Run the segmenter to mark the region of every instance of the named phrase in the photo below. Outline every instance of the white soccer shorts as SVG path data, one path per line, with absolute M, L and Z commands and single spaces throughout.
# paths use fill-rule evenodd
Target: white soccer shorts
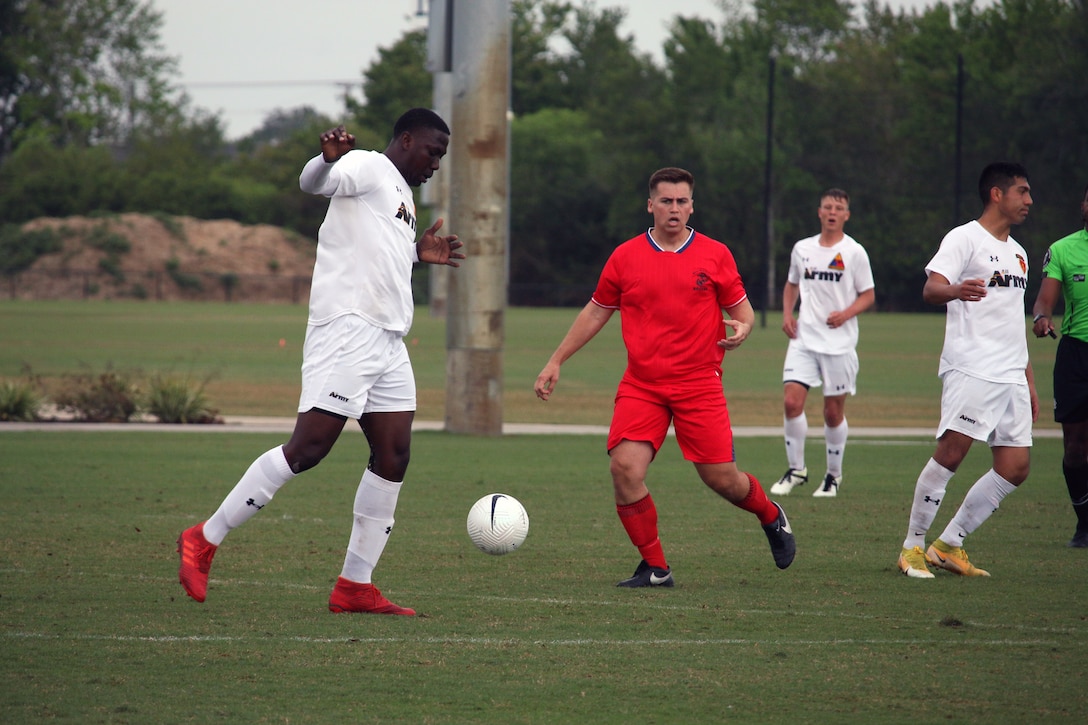
M 824 396 L 856 395 L 856 385 L 859 368 L 859 362 L 856 350 L 841 354 L 828 354 L 813 352 L 792 341 L 788 346 L 783 369 L 783 382 L 798 382 L 810 388 L 824 385 Z
M 1032 445 L 1032 420 L 1029 389 L 1026 383 L 1020 384 L 992 382 L 973 377 L 962 372 L 953 370 L 945 373 L 942 377 L 941 419 L 937 433 L 937 439 L 947 430 L 957 431 L 974 439 L 985 442 L 990 446 L 1028 447 Z
M 298 411 L 303 412 L 316 408 L 356 419 L 369 412 L 403 412 L 416 410 L 416 389 L 413 371 L 407 349 L 400 334 L 377 327 L 357 316 L 346 315 L 319 326 L 308 325 L 303 349 L 302 386 Z

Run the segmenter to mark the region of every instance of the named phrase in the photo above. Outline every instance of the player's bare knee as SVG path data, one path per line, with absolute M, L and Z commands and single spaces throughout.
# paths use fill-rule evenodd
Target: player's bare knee
M 284 455 L 292 471 L 297 474 L 311 469 L 317 466 L 328 453 L 329 448 L 323 444 L 312 443 L 296 446 L 291 444 L 285 445 L 283 449 Z
M 389 481 L 403 481 L 405 477 L 410 460 L 410 452 L 407 448 L 402 451 L 395 451 L 383 453 L 375 451 L 371 458 L 368 467 L 377 475 Z

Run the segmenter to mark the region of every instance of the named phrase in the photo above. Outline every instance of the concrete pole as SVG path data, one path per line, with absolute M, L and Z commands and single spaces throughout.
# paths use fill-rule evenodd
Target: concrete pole
M 450 215 L 450 171 L 447 158 L 443 162 L 439 169 L 422 188 L 422 202 L 433 210 L 432 219 L 444 218 L 444 225 L 440 233 L 450 233 L 452 229 Z M 429 311 L 432 317 L 444 318 L 447 313 L 449 279 L 451 268 L 446 266 L 429 265 Z M 452 124 L 452 100 L 451 96 L 452 76 L 450 72 L 434 72 L 433 77 L 433 108 L 443 119 Z
M 452 112 L 450 153 L 450 230 L 462 239 L 467 258 L 449 277 L 447 328 L 447 388 L 445 429 L 451 432 L 484 435 L 502 435 L 504 315 L 507 295 L 508 143 L 510 92 L 510 23 L 509 0 L 475 0 L 450 3 L 452 19 L 451 59 L 452 73 Z

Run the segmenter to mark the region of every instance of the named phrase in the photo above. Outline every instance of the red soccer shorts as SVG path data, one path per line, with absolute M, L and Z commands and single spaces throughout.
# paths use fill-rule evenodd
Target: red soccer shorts
M 625 375 L 618 387 L 607 444 L 609 452 L 623 440 L 642 441 L 650 443 L 657 454 L 672 422 L 679 447 L 687 461 L 709 464 L 731 462 L 735 460 L 732 430 L 725 397 L 719 376 L 713 375 L 706 381 L 690 381 L 660 385 L 649 385 Z

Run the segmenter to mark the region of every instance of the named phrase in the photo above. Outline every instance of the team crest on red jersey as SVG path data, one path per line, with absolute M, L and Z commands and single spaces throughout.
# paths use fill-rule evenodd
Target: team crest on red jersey
M 694 291 L 709 291 L 711 288 L 711 276 L 704 270 L 695 270 L 693 274 L 695 281 L 693 288 Z

